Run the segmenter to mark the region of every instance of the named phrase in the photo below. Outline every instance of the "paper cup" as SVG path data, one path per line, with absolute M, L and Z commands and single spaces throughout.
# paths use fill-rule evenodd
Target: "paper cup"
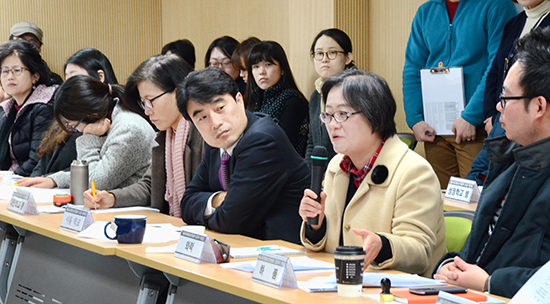
M 338 296 L 345 297 L 360 297 L 362 292 L 363 277 L 365 252 L 361 246 L 338 246 L 334 252 L 336 277 L 337 283 Z

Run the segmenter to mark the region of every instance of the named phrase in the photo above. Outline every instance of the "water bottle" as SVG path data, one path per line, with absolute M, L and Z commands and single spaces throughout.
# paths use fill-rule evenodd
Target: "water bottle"
M 75 205 L 84 205 L 84 201 L 83 194 L 89 188 L 88 183 L 89 178 L 88 163 L 84 160 L 75 160 L 71 163 L 70 178 L 71 176 L 70 192 L 72 199 L 72 203 Z

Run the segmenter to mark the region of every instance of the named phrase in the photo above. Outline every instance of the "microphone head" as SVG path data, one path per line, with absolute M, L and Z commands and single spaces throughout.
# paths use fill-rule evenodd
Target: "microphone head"
M 311 158 L 313 167 L 314 166 L 325 166 L 325 165 L 327 161 L 327 151 L 325 147 L 323 146 L 315 146 L 312 152 Z

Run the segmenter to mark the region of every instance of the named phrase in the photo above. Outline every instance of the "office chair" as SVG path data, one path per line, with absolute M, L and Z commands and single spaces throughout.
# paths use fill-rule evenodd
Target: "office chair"
M 409 133 L 397 133 L 397 135 L 402 141 L 408 145 L 411 150 L 414 150 L 417 144 L 417 141 L 413 134 Z
M 454 251 L 459 252 L 461 251 L 470 232 L 472 223 L 474 216 L 474 211 L 445 211 L 444 216 L 446 227 L 446 245 L 449 252 Z

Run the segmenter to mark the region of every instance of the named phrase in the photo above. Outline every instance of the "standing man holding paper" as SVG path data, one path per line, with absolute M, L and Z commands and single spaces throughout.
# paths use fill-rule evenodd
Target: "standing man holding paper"
M 482 147 L 483 141 L 487 135 L 483 127 L 483 99 L 486 75 L 500 42 L 504 26 L 516 13 L 515 7 L 509 0 L 430 0 L 419 8 L 413 21 L 406 51 L 405 65 L 403 72 L 403 85 L 404 105 L 407 123 L 414 133 L 417 140 L 425 143 L 426 157 L 435 170 L 442 188 L 446 188 L 450 176 L 465 177 L 471 168 L 471 164 Z M 438 136 L 433 127 L 425 122 L 422 101 L 420 70 L 434 68 L 440 65 L 447 67 L 462 67 L 464 76 L 465 109 L 451 126 L 454 135 Z
M 240 234 L 264 240 L 280 239 L 296 243 L 300 241 L 299 237 L 301 220 L 298 209 L 303 192 L 310 184 L 310 173 L 305 163 L 296 151 L 282 129 L 275 124 L 270 116 L 260 113 L 252 113 L 245 110 L 244 101 L 235 81 L 221 69 L 209 68 L 189 74 L 183 84 L 178 85 L 177 96 L 178 108 L 186 120 L 191 120 L 206 142 L 205 153 L 196 173 L 183 196 L 181 204 L 182 219 L 188 224 L 199 224 L 217 232 Z

